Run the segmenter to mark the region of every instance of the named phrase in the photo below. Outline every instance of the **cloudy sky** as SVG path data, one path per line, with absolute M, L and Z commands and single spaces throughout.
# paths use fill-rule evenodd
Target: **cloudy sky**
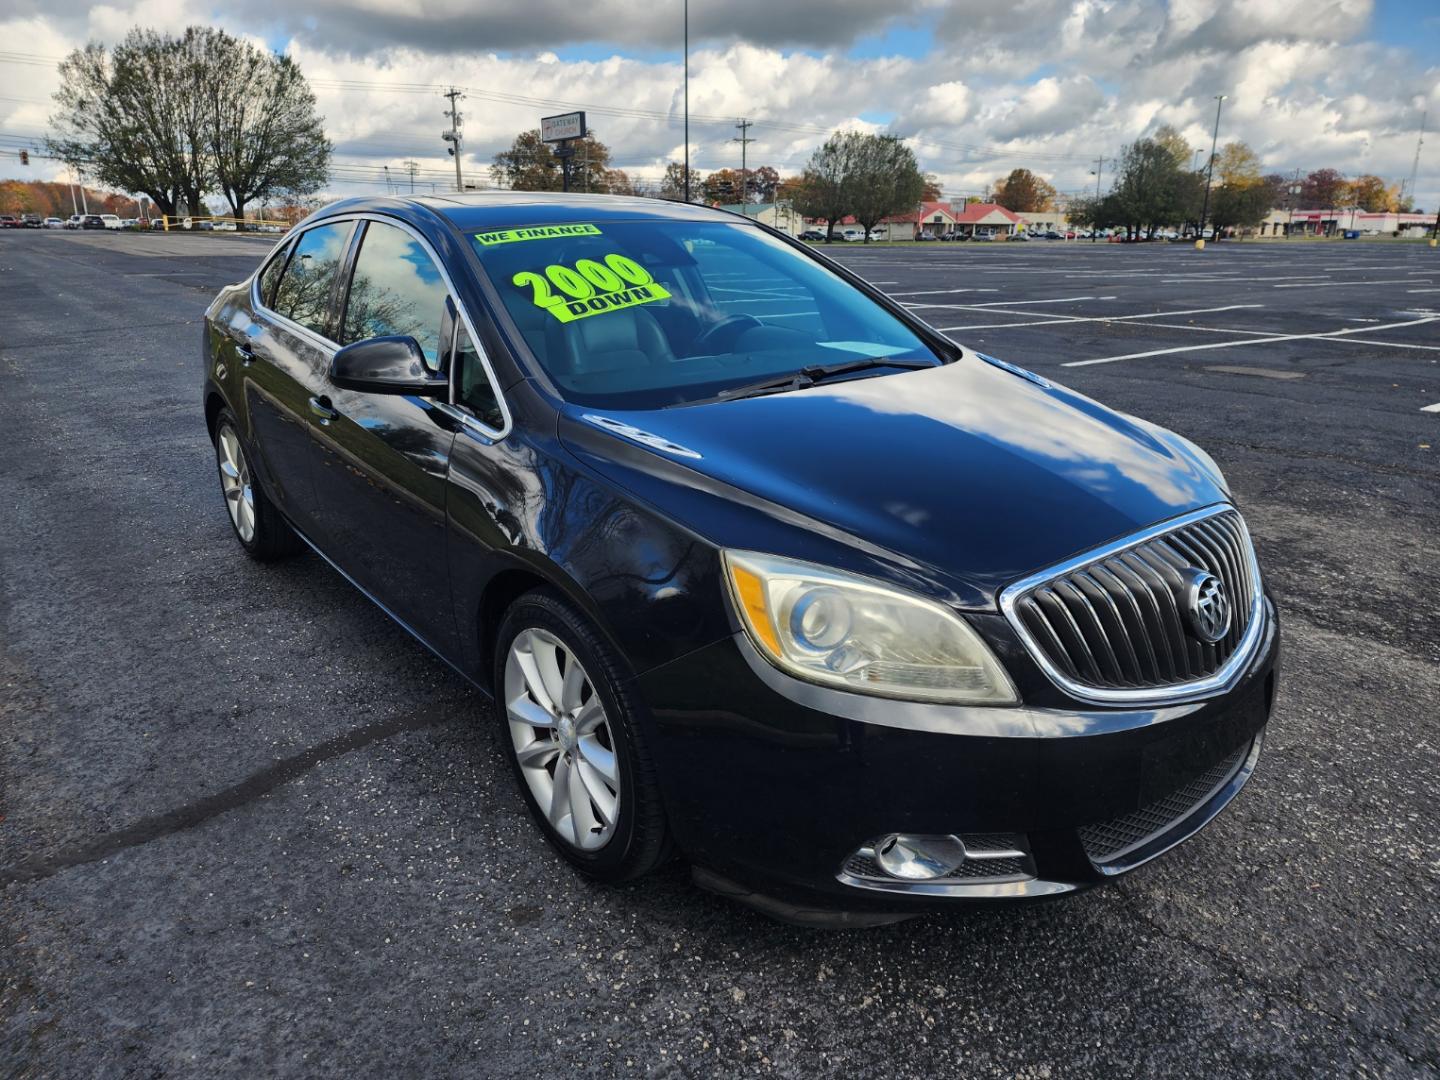
M 692 166 L 705 170 L 740 164 L 735 120 L 752 118 L 750 162 L 795 173 L 829 130 L 859 126 L 902 134 L 951 195 L 976 194 L 1013 166 L 1028 166 L 1066 192 L 1093 188 L 1095 161 L 1168 121 L 1197 145 L 1208 145 L 1217 94 L 1226 94 L 1219 139 L 1244 139 L 1276 172 L 1332 166 L 1350 175 L 1373 171 L 1395 182 L 1409 176 L 1422 111 L 1428 107 L 1430 128 L 1417 187 L 1421 206 L 1440 204 L 1440 4 L 1433 0 L 890 0 L 690 0 Z M 580 106 L 619 167 L 648 178 L 682 155 L 681 0 L 592 0 L 584 5 L 551 0 L 122 0 L 93 5 L 73 0 L 0 0 L 0 176 L 48 176 L 58 171 L 42 160 L 23 172 L 13 151 L 27 139 L 37 147 L 46 130 L 55 61 L 88 39 L 114 43 L 133 25 L 179 30 L 189 23 L 218 25 L 293 55 L 314 85 L 335 147 L 334 192 L 384 191 L 384 164 L 399 178 L 406 158 L 417 162 L 419 186 L 454 184 L 442 141 L 445 86 L 464 88 L 465 178 L 487 180 L 491 156 L 542 115 Z

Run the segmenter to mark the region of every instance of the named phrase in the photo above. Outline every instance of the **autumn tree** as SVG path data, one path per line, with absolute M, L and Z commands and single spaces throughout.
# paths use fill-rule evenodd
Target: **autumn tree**
M 1215 177 L 1219 184 L 1237 186 L 1258 183 L 1261 179 L 1261 165 L 1259 157 L 1246 143 L 1237 141 L 1228 143 L 1217 154 L 1214 172 Z
M 638 189 L 627 172 L 620 169 L 607 169 L 601 179 L 601 186 L 597 189 L 606 194 L 632 196 L 638 194 Z
M 1392 203 L 1396 201 L 1383 179 L 1373 174 L 1364 174 L 1349 183 L 1350 201 L 1362 210 L 1369 212 L 1383 212 L 1392 208 Z
M 775 201 L 793 203 L 797 193 L 803 185 L 803 178 L 799 176 L 790 176 L 780 180 L 777 185 L 774 197 Z
M 1312 208 L 1332 208 L 1341 205 L 1345 200 L 1347 184 L 1343 174 L 1332 168 L 1323 168 L 1309 173 L 1302 182 L 1301 199 L 1306 206 Z
M 769 165 L 765 165 L 749 171 L 749 188 L 751 199 L 756 202 L 763 203 L 772 203 L 776 201 L 780 181 L 780 177 L 776 169 Z
M 996 182 L 994 200 L 1001 206 L 1018 213 L 1042 211 L 1050 208 L 1057 193 L 1052 185 L 1025 168 L 1016 168 L 1011 171 L 1008 176 Z
M 509 148 L 495 155 L 490 172 L 497 184 L 521 191 L 561 191 L 564 185 L 564 172 L 561 159 L 553 145 L 542 140 L 539 129 L 531 129 L 517 135 Z M 591 130 L 584 138 L 572 141 L 574 152 L 570 164 L 570 187 L 572 191 L 606 191 L 610 151 Z
M 671 162 L 667 164 L 666 171 L 660 186 L 660 194 L 662 198 L 680 201 L 685 199 L 686 166 L 680 162 Z M 692 167 L 689 171 L 691 199 L 700 194 L 701 179 L 696 171 Z
M 1177 168 L 1183 170 L 1193 170 L 1194 149 L 1191 145 L 1175 127 L 1167 123 L 1160 126 L 1151 137 L 1152 141 L 1169 153 Z
M 921 202 L 937 202 L 941 200 L 943 193 L 943 189 L 939 177 L 931 172 L 923 175 L 923 184 L 921 196 Z
M 742 174 L 738 169 L 724 168 L 709 173 L 701 183 L 701 191 L 706 202 L 714 204 L 739 204 L 742 200 Z

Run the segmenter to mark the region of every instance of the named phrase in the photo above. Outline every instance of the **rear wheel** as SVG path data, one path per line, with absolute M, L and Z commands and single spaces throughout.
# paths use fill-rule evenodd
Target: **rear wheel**
M 542 590 L 523 595 L 507 612 L 498 634 L 495 680 L 507 735 L 503 741 L 530 811 L 553 846 L 576 867 L 599 880 L 617 882 L 643 876 L 663 860 L 669 843 L 656 780 L 638 721 L 639 704 L 625 684 L 618 658 L 583 617 L 552 593 Z
M 275 560 L 295 553 L 301 547 L 298 538 L 259 487 L 249 463 L 234 415 L 227 409 L 220 413 L 215 427 L 215 449 L 222 492 L 237 540 L 250 556 L 261 561 Z

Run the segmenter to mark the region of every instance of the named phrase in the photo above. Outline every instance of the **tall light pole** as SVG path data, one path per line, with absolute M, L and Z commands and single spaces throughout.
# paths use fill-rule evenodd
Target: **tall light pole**
M 1214 96 L 1217 103 L 1215 124 L 1212 136 L 1212 146 L 1207 171 L 1205 194 L 1202 206 L 1202 213 L 1199 225 L 1199 234 L 1197 243 L 1203 250 L 1205 224 L 1207 215 L 1217 147 L 1218 143 L 1218 129 L 1223 102 L 1227 96 L 1222 94 Z
M 688 0 L 683 0 L 684 100 L 684 199 L 688 204 L 691 200 L 691 187 L 688 102 L 689 63 L 688 48 Z

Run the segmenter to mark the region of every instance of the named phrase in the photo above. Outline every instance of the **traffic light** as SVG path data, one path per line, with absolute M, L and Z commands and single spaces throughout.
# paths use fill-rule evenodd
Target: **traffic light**
M 22 150 L 19 152 L 20 164 L 25 166 L 29 166 L 29 154 L 28 150 Z

